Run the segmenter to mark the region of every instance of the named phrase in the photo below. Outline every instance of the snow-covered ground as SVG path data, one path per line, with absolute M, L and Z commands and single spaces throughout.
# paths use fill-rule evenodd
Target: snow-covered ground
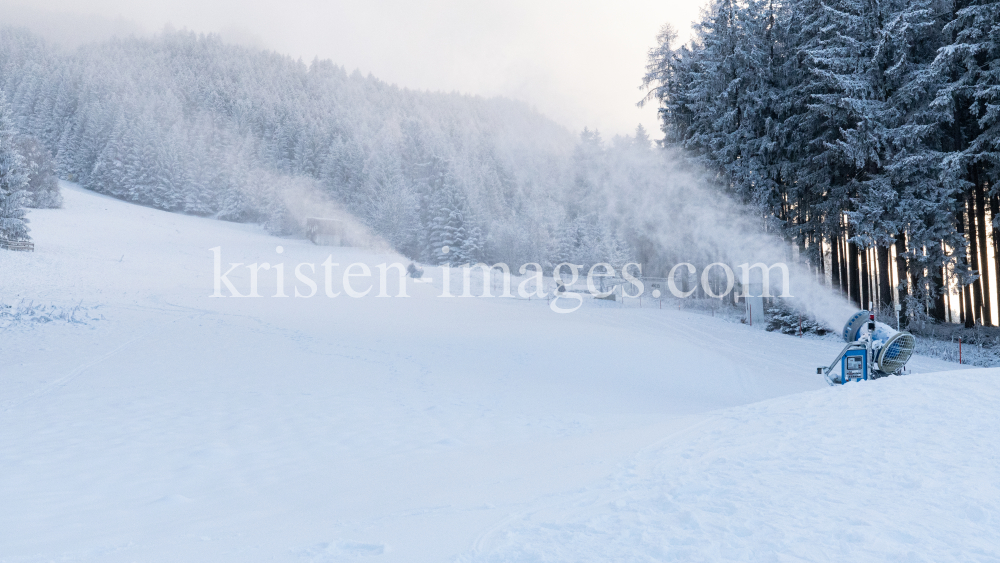
M 0 252 L 0 301 L 13 306 L 24 300 L 80 315 L 43 322 L 24 316 L 0 331 L 0 561 L 725 561 L 1000 561 L 1000 370 L 955 370 L 957 365 L 917 357 L 909 367 L 919 374 L 832 389 L 814 371 L 840 351 L 835 339 L 797 339 L 682 311 L 589 306 L 569 315 L 554 314 L 544 300 L 439 298 L 440 284 L 409 284 L 410 298 L 348 297 L 281 298 L 213 299 L 213 247 L 221 247 L 224 262 L 283 262 L 289 295 L 297 262 L 365 262 L 373 266 L 401 258 L 266 236 L 256 227 L 176 215 L 123 203 L 65 185 L 65 209 L 31 211 L 36 253 Z M 260 294 L 274 295 L 274 270 L 260 272 Z M 249 287 L 247 275 L 230 275 L 239 288 Z

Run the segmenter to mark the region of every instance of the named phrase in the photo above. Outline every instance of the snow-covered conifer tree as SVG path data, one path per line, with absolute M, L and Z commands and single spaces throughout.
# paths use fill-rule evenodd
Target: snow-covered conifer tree
M 34 137 L 26 136 L 20 136 L 17 141 L 18 149 L 25 162 L 28 178 L 26 206 L 34 208 L 57 208 L 62 206 L 62 198 L 59 191 L 58 180 L 55 173 L 53 160 L 46 149 Z
M 10 106 L 6 101 L 4 93 L 0 90 L 0 238 L 11 241 L 28 240 L 28 230 L 25 214 L 24 203 L 27 196 L 28 176 L 24 160 L 18 151 Z

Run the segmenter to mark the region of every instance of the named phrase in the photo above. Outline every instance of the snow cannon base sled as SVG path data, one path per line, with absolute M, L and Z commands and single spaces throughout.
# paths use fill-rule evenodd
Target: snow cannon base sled
M 912 354 L 915 346 L 915 338 L 908 333 L 897 331 L 889 326 L 874 320 L 874 314 L 863 310 L 851 316 L 845 325 L 842 333 L 847 345 L 829 366 L 817 368 L 817 374 L 825 375 L 828 383 L 834 385 L 883 377 L 894 374 L 901 375 L 905 373 L 905 364 Z M 840 374 L 832 373 L 839 362 Z

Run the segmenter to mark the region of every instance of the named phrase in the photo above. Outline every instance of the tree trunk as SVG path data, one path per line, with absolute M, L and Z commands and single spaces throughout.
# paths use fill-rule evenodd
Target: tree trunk
M 938 321 L 946 321 L 944 286 L 943 282 L 944 278 L 944 267 L 931 267 L 932 277 L 932 294 L 934 297 L 934 306 L 932 313 L 933 318 Z M 945 243 L 941 241 L 942 248 Z
M 870 291 L 870 281 L 868 253 L 868 249 L 861 249 L 859 258 L 861 262 L 860 268 L 861 292 L 862 296 L 861 307 L 863 309 L 869 309 L 869 303 L 872 301 Z
M 961 310 L 961 314 L 960 318 L 965 327 L 969 328 L 973 327 L 975 322 L 972 305 L 972 293 L 971 284 L 967 285 L 963 285 L 960 279 L 958 287 L 960 296 Z M 964 210 L 965 206 L 963 202 L 962 209 L 956 214 L 957 230 L 964 238 L 967 233 L 966 222 L 966 216 Z M 961 256 L 962 265 L 966 268 L 969 268 L 969 252 L 962 252 Z M 960 253 L 959 249 L 955 250 Z
M 945 317 L 946 322 L 951 323 L 953 322 L 953 317 L 951 299 L 949 288 L 949 280 L 948 280 L 946 268 L 944 270 L 945 274 L 944 279 L 945 294 L 944 292 L 945 300 Z
M 966 285 L 962 285 L 962 280 L 959 275 L 958 282 L 958 302 L 960 303 L 961 311 L 959 318 L 966 327 L 970 327 L 976 322 L 972 318 L 972 306 L 971 289 Z M 955 215 L 955 225 L 956 229 L 963 239 L 965 238 L 965 211 L 961 210 Z M 969 265 L 969 255 L 956 247 L 955 252 L 959 252 L 962 260 L 962 267 L 968 269 Z M 963 210 L 965 206 L 963 202 L 962 206 Z
M 992 237 L 995 265 L 995 271 L 998 277 L 1000 277 L 1000 223 L 998 223 L 998 215 L 1000 215 L 1000 193 L 990 198 L 990 203 L 991 217 L 993 221 Z M 997 280 L 998 288 L 1000 290 L 1000 279 Z M 1000 325 L 1000 319 L 995 319 L 998 325 Z M 1000 299 L 1000 295 L 993 295 L 998 299 Z M 992 188 L 996 189 L 995 184 Z
M 831 237 L 831 284 L 834 290 L 843 293 L 843 289 L 841 281 L 840 264 L 840 252 L 839 235 L 835 231 Z
M 961 287 L 961 291 L 963 295 L 964 311 L 963 323 L 966 328 L 972 328 L 975 324 L 972 296 L 972 291 L 971 284 Z
M 958 286 L 958 291 L 959 295 L 958 297 L 958 301 L 960 312 L 960 323 L 964 325 L 965 323 L 965 310 L 964 289 L 960 286 Z
M 990 289 L 989 260 L 987 236 L 985 201 L 985 189 L 979 175 L 979 165 L 973 165 L 973 180 L 976 184 L 975 191 L 977 214 L 977 221 L 979 248 L 980 277 L 983 297 L 982 308 L 982 324 L 986 326 L 992 326 L 993 322 Z
M 851 301 L 857 304 L 861 310 L 866 307 L 862 303 L 862 296 L 860 292 L 860 285 L 861 279 L 859 265 L 859 252 L 856 245 L 850 239 L 853 233 L 853 230 L 849 225 L 847 235 L 848 236 L 847 249 L 850 262 L 850 295 Z
M 877 311 L 881 298 L 880 294 L 878 292 L 878 270 L 877 257 L 875 247 L 872 247 L 867 250 L 866 255 L 868 260 L 869 268 L 870 297 Z
M 838 230 L 838 236 L 840 255 L 840 278 L 842 286 L 842 291 L 845 296 L 849 296 L 850 286 L 851 286 L 848 267 L 849 263 L 848 250 L 848 246 L 845 240 L 844 232 Z
M 876 246 L 879 280 L 879 302 L 881 307 L 888 307 L 892 302 L 892 293 L 889 272 L 889 267 L 890 257 L 889 248 L 885 246 Z
M 819 285 L 825 285 L 826 281 L 825 257 L 823 243 L 823 237 L 821 232 L 816 232 L 814 235 L 814 241 L 817 246 L 817 253 Z
M 900 328 L 905 330 L 908 325 L 908 312 L 907 303 L 905 296 L 909 294 L 910 290 L 910 286 L 908 274 L 908 266 L 905 256 L 906 250 L 905 233 L 900 233 L 896 240 L 896 259 L 897 275 L 899 282 L 897 288 L 899 297 L 900 313 Z
M 976 216 L 975 203 L 973 194 L 966 194 L 967 206 L 968 212 L 967 216 L 969 241 L 969 246 L 968 250 L 970 258 L 970 265 L 972 269 L 981 275 L 979 263 L 978 249 L 979 249 L 977 234 Z M 982 319 L 983 296 L 978 281 L 972 284 L 973 303 L 972 308 L 972 318 L 974 321 Z

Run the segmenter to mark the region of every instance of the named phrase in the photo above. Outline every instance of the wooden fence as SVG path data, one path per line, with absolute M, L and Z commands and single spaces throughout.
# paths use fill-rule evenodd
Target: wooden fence
M 23 251 L 34 252 L 34 243 L 30 241 L 12 241 L 4 239 L 0 239 L 0 249 L 3 249 L 15 251 Z

